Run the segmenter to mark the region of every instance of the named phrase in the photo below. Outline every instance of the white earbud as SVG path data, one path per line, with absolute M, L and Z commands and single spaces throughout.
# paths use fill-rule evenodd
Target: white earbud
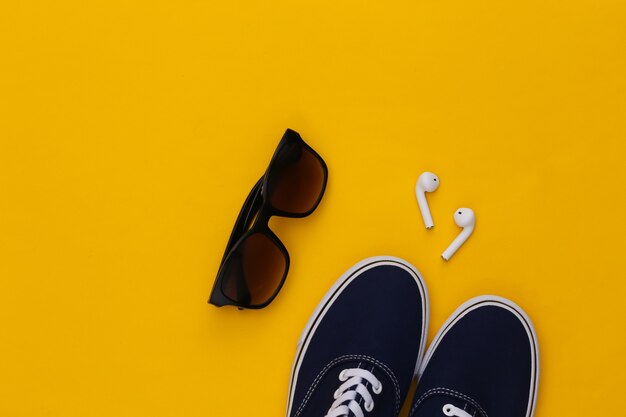
M 434 192 L 439 186 L 439 178 L 433 172 L 424 172 L 419 177 L 416 184 L 416 195 L 418 203 L 424 222 L 426 228 L 430 229 L 434 227 L 433 221 L 425 195 L 426 192 Z
M 441 255 L 444 260 L 448 261 L 461 246 L 469 237 L 472 233 L 475 227 L 475 215 L 472 209 L 466 208 L 460 208 L 455 211 L 454 217 L 455 223 L 460 227 L 464 229 L 461 232 Z

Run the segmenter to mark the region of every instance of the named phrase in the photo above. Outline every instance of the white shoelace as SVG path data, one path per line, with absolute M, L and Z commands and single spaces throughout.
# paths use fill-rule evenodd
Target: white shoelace
M 446 416 L 463 417 L 472 417 L 472 415 L 467 412 L 466 411 L 454 406 L 451 404 L 445 404 L 443 408 L 443 412 Z
M 371 385 L 371 390 L 376 394 L 380 394 L 382 390 L 382 383 L 369 371 L 359 368 L 352 368 L 350 369 L 344 369 L 339 375 L 339 380 L 344 382 L 334 393 L 335 400 L 327 413 L 326 417 L 346 417 L 351 412 L 357 417 L 365 417 L 360 404 L 356 400 L 357 394 L 361 396 L 364 402 L 363 406 L 368 413 L 374 409 L 374 401 L 365 384 L 369 382 Z M 348 401 L 350 401 L 346 404 L 342 404 Z

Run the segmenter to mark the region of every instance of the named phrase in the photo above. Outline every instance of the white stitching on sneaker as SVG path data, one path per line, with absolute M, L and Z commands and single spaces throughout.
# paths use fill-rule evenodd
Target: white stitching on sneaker
M 475 400 L 468 396 L 456 391 L 450 389 L 438 387 L 439 388 L 434 388 L 427 391 L 420 397 L 410 411 L 409 416 L 412 416 L 415 411 L 420 404 L 427 398 L 433 395 L 438 394 L 445 394 L 453 396 L 461 399 L 466 401 L 472 405 L 475 409 L 479 410 L 484 417 L 489 417 L 485 411 Z
M 392 371 L 383 363 L 367 355 L 345 355 L 336 358 L 324 367 L 316 377 L 307 392 L 294 416 L 297 417 L 301 414 L 314 391 L 324 375 L 330 370 L 330 368 L 338 363 L 353 360 L 366 360 L 373 363 L 381 368 L 390 378 L 394 386 L 395 392 L 395 414 L 399 413 L 400 409 L 400 388 L 397 379 Z

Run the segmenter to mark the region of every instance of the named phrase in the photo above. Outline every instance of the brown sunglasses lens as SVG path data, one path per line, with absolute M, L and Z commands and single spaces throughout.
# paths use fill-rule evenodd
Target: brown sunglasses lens
M 244 305 L 256 306 L 266 303 L 277 290 L 285 274 L 287 266 L 286 256 L 272 239 L 263 233 L 253 233 L 240 243 L 233 253 L 229 256 L 224 267 L 222 286 L 222 293 L 234 302 Z
M 295 214 L 303 214 L 313 209 L 320 198 L 323 191 L 325 180 L 325 172 L 320 158 L 300 143 L 291 143 L 281 150 L 277 156 L 270 173 L 268 189 L 271 205 L 278 210 Z

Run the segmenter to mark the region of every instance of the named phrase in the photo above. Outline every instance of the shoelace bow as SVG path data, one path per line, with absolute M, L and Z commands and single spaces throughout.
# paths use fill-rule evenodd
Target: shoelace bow
M 352 412 L 355 417 L 365 417 L 360 402 L 355 401 L 358 394 L 363 400 L 363 406 L 367 412 L 371 412 L 374 407 L 374 401 L 366 385 L 368 382 L 373 393 L 379 395 L 382 391 L 382 384 L 370 371 L 359 368 L 343 369 L 339 375 L 339 380 L 344 383 L 334 392 L 334 401 L 325 417 L 346 417 Z

